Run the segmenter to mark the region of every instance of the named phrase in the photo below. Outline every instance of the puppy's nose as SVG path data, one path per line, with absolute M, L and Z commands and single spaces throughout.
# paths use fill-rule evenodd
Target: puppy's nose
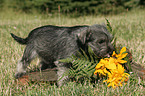
M 113 46 L 112 46 L 108 48 L 108 52 L 110 56 L 113 54 L 114 48 Z
M 110 57 L 113 53 L 113 51 L 110 51 L 109 53 Z

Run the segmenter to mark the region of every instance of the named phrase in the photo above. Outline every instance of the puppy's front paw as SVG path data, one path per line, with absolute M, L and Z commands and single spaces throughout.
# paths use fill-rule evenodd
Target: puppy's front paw
M 16 73 L 15 74 L 15 78 L 17 79 L 21 77 L 25 74 L 27 73 L 25 72 L 20 72 L 22 73 L 18 72 Z

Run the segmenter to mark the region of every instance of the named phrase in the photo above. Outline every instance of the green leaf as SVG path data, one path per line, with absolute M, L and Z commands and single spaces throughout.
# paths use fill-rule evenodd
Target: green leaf
M 66 63 L 71 63 L 72 62 L 72 58 L 68 58 L 64 59 L 61 59 L 58 61 Z
M 111 32 L 112 34 L 112 28 L 110 22 L 109 23 L 108 19 L 105 18 L 107 23 L 107 27 L 110 33 Z M 114 34 L 113 33 L 113 35 L 114 35 Z

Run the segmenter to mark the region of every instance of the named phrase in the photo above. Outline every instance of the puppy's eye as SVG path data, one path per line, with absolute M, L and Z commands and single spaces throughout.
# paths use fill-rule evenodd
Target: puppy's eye
M 97 43 L 101 44 L 105 42 L 105 40 L 101 40 Z

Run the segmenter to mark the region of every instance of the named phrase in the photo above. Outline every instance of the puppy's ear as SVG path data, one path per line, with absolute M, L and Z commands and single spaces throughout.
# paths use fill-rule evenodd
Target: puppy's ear
M 81 44 L 85 44 L 88 39 L 89 39 L 91 32 L 90 34 L 90 29 L 88 28 L 84 28 L 86 29 L 80 30 L 82 31 L 77 34 L 78 39 L 83 43 Z

